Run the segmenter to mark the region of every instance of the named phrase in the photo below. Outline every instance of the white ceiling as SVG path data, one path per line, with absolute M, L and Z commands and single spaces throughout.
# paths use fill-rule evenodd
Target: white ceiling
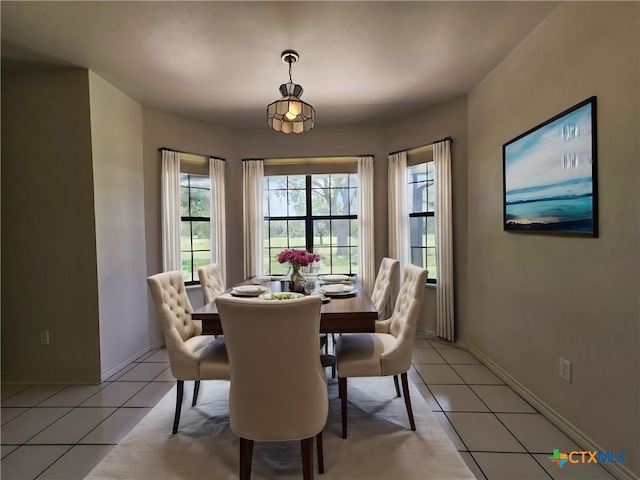
M 88 68 L 143 105 L 235 128 L 266 126 L 266 105 L 279 97 L 278 86 L 288 80 L 287 65 L 280 60 L 282 50 L 295 49 L 300 55 L 300 62 L 293 66 L 293 81 L 305 87 L 303 98 L 317 109 L 317 126 L 365 123 L 386 115 L 390 118 L 432 106 L 470 91 L 539 24 L 558 2 L 484 1 L 406 2 L 242 2 L 149 2 L 23 2 L 1 1 L 1 30 L 3 69 L 19 63 L 14 59 L 27 59 Z

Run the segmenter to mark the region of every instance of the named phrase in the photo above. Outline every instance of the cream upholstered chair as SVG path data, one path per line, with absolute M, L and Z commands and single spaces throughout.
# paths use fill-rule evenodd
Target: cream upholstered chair
M 230 427 L 240 439 L 240 479 L 250 479 L 253 445 L 254 441 L 301 441 L 304 480 L 313 478 L 313 437 L 317 437 L 318 468 L 320 473 L 324 471 L 322 453 L 322 431 L 327 421 L 328 409 L 327 379 L 320 361 L 320 349 L 319 334 L 321 299 L 315 296 L 280 301 L 236 298 L 224 295 L 216 299 L 228 351 L 231 377 L 229 400 Z
M 172 374 L 177 380 L 177 390 L 176 407 L 173 428 L 173 434 L 177 432 L 180 416 L 185 380 L 195 380 L 192 406 L 196 405 L 200 380 L 229 379 L 229 367 L 224 340 L 201 334 L 202 330 L 201 325 L 191 319 L 192 307 L 189 301 L 181 271 L 172 271 L 154 275 L 146 278 L 161 321 Z
M 404 397 L 411 429 L 416 430 L 410 401 L 407 372 L 411 366 L 413 345 L 427 277 L 427 270 L 409 264 L 404 267 L 402 283 L 393 314 L 389 319 L 377 322 L 375 333 L 342 334 L 337 341 L 336 350 L 339 390 L 341 401 L 343 438 L 347 438 L 347 377 L 393 376 L 396 388 L 396 394 L 400 396 L 397 375 L 401 376 Z
M 376 307 L 380 320 L 386 319 L 389 315 L 387 313 L 390 309 L 390 299 L 393 287 L 396 283 L 398 275 L 399 261 L 388 257 L 384 257 L 381 262 L 379 270 L 376 278 L 371 296 L 372 301 Z
M 202 291 L 204 303 L 207 304 L 215 300 L 215 298 L 225 291 L 224 281 L 222 277 L 222 273 L 219 265 L 214 263 L 202 266 L 197 269 Z
M 390 300 L 393 287 L 397 281 L 399 261 L 388 257 L 384 257 L 381 262 L 371 295 L 371 299 L 378 312 L 378 320 L 386 319 L 389 315 L 390 308 L 391 304 Z M 336 338 L 335 334 L 331 334 L 334 346 L 336 343 Z M 328 343 L 325 338 L 324 343 L 325 347 L 328 351 Z M 334 371 L 332 369 L 332 376 L 335 377 Z

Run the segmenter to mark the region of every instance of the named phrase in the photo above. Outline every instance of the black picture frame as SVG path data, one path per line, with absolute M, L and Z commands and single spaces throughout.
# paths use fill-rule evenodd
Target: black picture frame
M 518 232 L 532 232 L 552 234 L 598 237 L 597 178 L 597 144 L 596 97 L 592 96 L 509 141 L 503 145 L 503 227 L 505 231 Z

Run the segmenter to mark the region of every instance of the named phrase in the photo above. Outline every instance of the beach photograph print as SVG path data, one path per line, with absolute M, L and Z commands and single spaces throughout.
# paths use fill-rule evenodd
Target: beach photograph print
M 597 236 L 596 139 L 596 97 L 591 97 L 503 145 L 504 175 L 504 231 L 527 231 Z

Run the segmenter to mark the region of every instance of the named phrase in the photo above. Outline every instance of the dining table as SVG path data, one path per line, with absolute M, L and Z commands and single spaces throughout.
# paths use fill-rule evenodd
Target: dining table
M 352 280 L 348 283 L 354 287 L 354 294 L 342 296 L 332 296 L 327 302 L 322 304 L 321 310 L 320 333 L 371 333 L 375 331 L 375 324 L 378 317 L 378 312 L 370 297 L 357 280 Z M 191 319 L 202 321 L 202 334 L 213 335 L 222 335 L 223 332 L 217 307 L 214 300 L 191 313 Z M 267 284 L 262 284 L 273 293 L 285 292 L 289 291 L 289 281 L 273 279 Z M 252 278 L 248 278 L 234 286 L 255 284 Z M 233 287 L 226 290 L 224 294 L 231 294 Z

